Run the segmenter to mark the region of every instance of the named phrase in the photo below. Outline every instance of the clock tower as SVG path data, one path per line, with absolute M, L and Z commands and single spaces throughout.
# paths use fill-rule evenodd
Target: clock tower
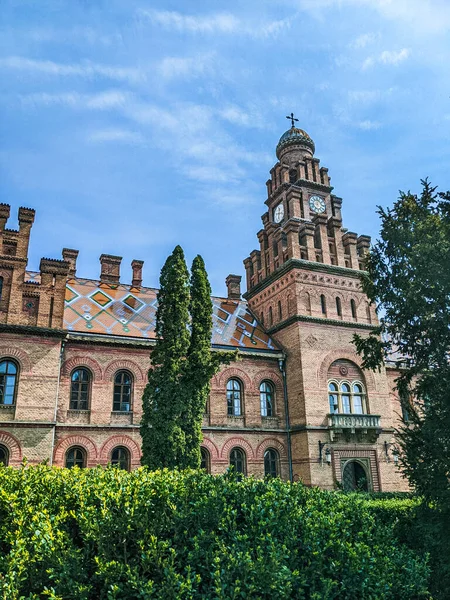
M 284 371 L 287 393 L 289 419 L 286 424 L 292 454 L 293 476 L 301 479 L 307 484 L 333 488 L 337 482 L 343 483 L 346 477 L 365 477 L 369 489 L 380 490 L 380 458 L 386 443 L 391 444 L 393 419 L 386 373 L 364 372 L 352 341 L 354 334 L 367 335 L 377 322 L 377 316 L 360 286 L 360 274 L 364 266 L 364 256 L 370 245 L 370 238 L 347 230 L 343 225 L 341 210 L 343 200 L 333 193 L 328 171 L 315 156 L 315 144 L 307 132 L 295 126 L 292 114 L 292 127 L 281 136 L 276 148 L 277 162 L 271 170 L 267 186 L 266 212 L 262 215 L 262 227 L 258 233 L 259 248 L 252 251 L 244 262 L 247 280 L 246 298 L 250 309 L 285 353 Z

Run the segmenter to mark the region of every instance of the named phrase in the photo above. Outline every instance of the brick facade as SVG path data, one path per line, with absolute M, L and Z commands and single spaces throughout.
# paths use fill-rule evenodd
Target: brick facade
M 204 447 L 210 472 L 221 473 L 229 467 L 231 450 L 239 448 L 244 454 L 247 475 L 264 476 L 266 451 L 273 450 L 280 476 L 331 489 L 346 484 L 364 471 L 369 489 L 398 490 L 407 487 L 392 459 L 395 427 L 399 424 L 401 409 L 395 390 L 395 370 L 389 367 L 376 373 L 364 372 L 351 340 L 355 332 L 366 336 L 378 318 L 362 292 L 358 276 L 371 239 L 342 229 L 341 199 L 333 194 L 328 172 L 314 156 L 314 144 L 306 133 L 294 127 L 283 135 L 277 148 L 277 162 L 267 183 L 267 211 L 262 218 L 263 227 L 258 233 L 259 246 L 244 262 L 247 278 L 246 304 L 241 300 L 240 277 L 233 274 L 227 277 L 228 299 L 216 299 L 217 311 L 213 347 L 239 349 L 239 361 L 223 368 L 211 381 L 211 393 L 203 421 Z M 63 260 L 41 259 L 39 273 L 27 273 L 28 247 L 34 210 L 19 208 L 19 231 L 5 228 L 11 208 L 3 203 L 0 207 L 0 364 L 7 360 L 17 369 L 14 401 L 0 403 L 0 448 L 10 465 L 18 465 L 25 456 L 31 464 L 46 460 L 62 467 L 75 447 L 87 466 L 107 465 L 117 448 L 125 449 L 130 469 L 139 466 L 141 457 L 139 427 L 142 412 L 141 399 L 145 387 L 154 339 L 143 313 L 153 306 L 154 291 L 142 287 L 142 261 L 134 260 L 131 287 L 120 284 L 120 256 L 102 255 L 99 283 L 76 278 L 77 250 L 63 249 Z M 364 414 L 335 414 L 331 412 L 328 387 L 331 380 L 340 386 L 357 382 L 362 386 Z M 131 383 L 131 405 L 125 410 L 113 410 L 115 379 L 118 372 L 125 372 Z M 83 368 L 89 400 L 84 408 L 71 402 L 72 377 Z M 231 378 L 239 382 L 241 393 L 241 414 L 228 414 L 227 384 Z M 270 382 L 272 415 L 262 414 L 260 385 Z M 86 301 L 112 308 L 96 317 Z M 347 402 L 343 386 L 339 388 L 339 407 Z M 124 291 L 120 301 L 114 295 L 120 287 Z M 129 330 L 138 318 L 140 329 Z M 107 319 L 114 320 L 114 333 Z M 95 317 L 100 324 L 97 331 L 94 325 Z M 70 325 L 65 317 L 70 309 Z

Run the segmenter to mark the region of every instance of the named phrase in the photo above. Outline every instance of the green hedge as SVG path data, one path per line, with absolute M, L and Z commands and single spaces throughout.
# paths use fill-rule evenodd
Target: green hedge
M 130 473 L 115 469 L 69 470 L 39 466 L 19 469 L 0 468 L 0 590 L 3 598 L 9 600 L 46 598 L 61 599 L 228 599 L 247 598 L 328 600 L 335 599 L 427 599 L 428 567 L 425 560 L 397 541 L 391 520 L 380 516 L 369 498 L 312 489 L 274 479 L 266 481 L 228 476 L 212 477 L 199 472 L 151 472 L 143 468 Z M 385 500 L 395 507 L 397 500 Z

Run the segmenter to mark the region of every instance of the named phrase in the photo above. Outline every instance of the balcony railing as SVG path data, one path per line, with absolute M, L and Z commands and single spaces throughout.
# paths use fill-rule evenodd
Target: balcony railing
M 350 430 L 352 434 L 359 430 L 376 430 L 380 429 L 380 415 L 362 414 L 329 414 L 329 428 L 336 430 Z

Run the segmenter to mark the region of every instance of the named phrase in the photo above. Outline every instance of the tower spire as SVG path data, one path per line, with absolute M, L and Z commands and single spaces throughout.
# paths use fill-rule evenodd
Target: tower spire
M 291 112 L 290 116 L 286 116 L 287 119 L 291 120 L 291 126 L 293 127 L 295 126 L 295 122 L 297 122 L 300 120 L 296 118 L 294 118 L 294 114 L 295 113 Z

